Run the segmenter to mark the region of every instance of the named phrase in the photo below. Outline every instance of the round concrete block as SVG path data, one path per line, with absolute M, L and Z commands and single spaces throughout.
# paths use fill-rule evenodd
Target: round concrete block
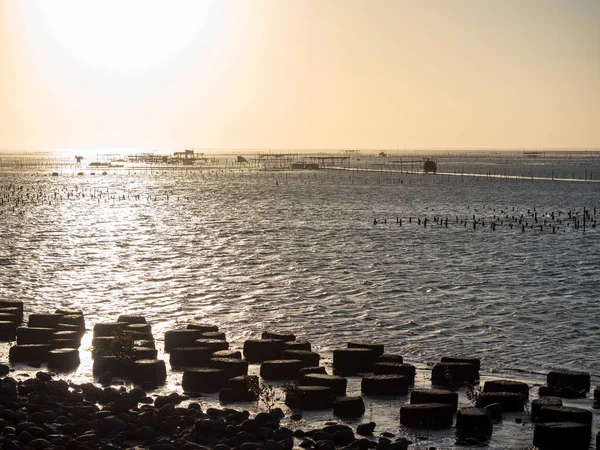
M 283 351 L 284 350 L 303 350 L 310 351 L 312 350 L 310 342 L 303 340 L 299 340 L 295 341 L 288 341 L 284 343 Z
M 442 362 L 434 365 L 432 372 L 431 379 L 432 385 L 450 388 L 456 388 L 461 386 L 473 384 L 479 380 L 479 374 L 476 366 L 470 363 L 456 362 Z
M 342 348 L 333 350 L 333 365 L 334 373 L 342 376 L 373 372 L 375 360 L 375 354 L 372 349 L 364 348 Z
M 348 348 L 362 348 L 371 349 L 375 355 L 375 358 L 379 357 L 384 354 L 384 345 L 382 344 L 363 342 L 348 342 L 347 345 Z
M 140 384 L 145 382 L 157 386 L 161 385 L 165 383 L 167 375 L 165 361 L 158 359 L 141 359 L 133 362 L 130 369 L 130 376 L 133 382 Z
M 484 382 L 483 392 L 512 392 L 521 394 L 525 400 L 529 398 L 529 386 L 525 383 L 517 381 L 511 380 L 492 380 Z
M 276 360 L 280 358 L 284 347 L 284 341 L 276 339 L 249 339 L 244 342 L 243 353 L 244 357 L 251 363 L 261 362 L 269 360 Z
M 227 358 L 242 359 L 242 355 L 240 351 L 236 350 L 221 350 L 214 352 L 212 355 L 213 358 Z
M 135 360 L 139 360 L 143 359 L 148 360 L 152 360 L 157 359 L 158 353 L 155 348 L 147 347 L 135 347 L 134 345 L 133 350 L 134 355 L 133 358 Z
M 403 362 L 403 357 L 401 355 L 387 354 L 386 355 L 385 353 L 380 356 L 376 358 L 376 363 L 387 363 L 385 362 L 394 363 L 398 363 L 402 364 L 404 361 Z
M 590 390 L 590 373 L 565 369 L 556 369 L 549 372 L 547 376 L 547 384 L 550 386 L 555 386 L 566 387 L 585 390 L 586 392 Z
M 182 330 L 178 330 L 169 330 L 165 332 L 164 337 L 165 340 L 164 351 L 168 353 L 174 348 L 183 347 L 200 346 L 195 343 L 196 340 L 202 338 L 203 330 L 188 329 Z
M 265 379 L 270 380 L 285 380 L 297 378 L 299 369 L 303 366 L 301 360 L 293 360 L 271 360 L 262 362 L 260 368 L 260 376 Z
M 456 415 L 456 432 L 460 439 L 473 438 L 477 438 L 482 435 L 489 439 L 493 430 L 493 425 L 491 416 L 489 412 L 482 408 L 477 408 L 469 407 L 467 408 L 460 408 Z
M 209 348 L 213 353 L 217 351 L 228 350 L 229 348 L 229 344 L 227 341 L 215 339 L 203 338 L 194 340 L 194 346 Z
M 318 353 L 304 350 L 284 350 L 282 353 L 282 359 L 294 359 L 302 361 L 302 367 L 319 366 L 320 360 L 320 356 Z
M 542 397 L 531 401 L 531 414 L 533 422 L 539 420 L 539 414 L 542 408 L 548 406 L 562 406 L 563 404 L 562 399 L 557 397 Z
M 286 392 L 285 403 L 290 408 L 305 410 L 318 410 L 329 409 L 333 407 L 335 398 L 331 389 L 326 386 L 303 386 L 301 385 Z
M 0 341 L 10 341 L 15 339 L 18 325 L 16 322 L 6 321 L 0 321 Z
M 414 383 L 416 372 L 416 367 L 412 365 L 404 363 L 390 362 L 377 362 L 374 367 L 374 375 L 388 375 L 392 374 L 405 376 L 407 378 L 409 385 L 413 385 Z
M 266 331 L 261 334 L 261 339 L 274 339 L 284 341 L 294 341 L 296 340 L 296 336 L 294 334 L 274 331 Z
M 347 384 L 348 382 L 346 378 L 340 376 L 321 373 L 304 374 L 300 381 L 300 384 L 310 386 L 325 386 L 330 387 L 334 395 L 338 396 L 342 396 L 346 395 Z
M 191 329 L 198 330 L 202 332 L 206 332 L 219 331 L 217 326 L 212 324 L 202 323 L 188 323 L 186 329 Z
M 212 331 L 208 332 L 203 332 L 201 338 L 208 339 L 214 339 L 219 340 L 226 341 L 226 335 L 224 332 L 216 331 Z
M 224 387 L 227 381 L 224 371 L 222 369 L 210 368 L 196 368 L 184 371 L 182 381 L 182 387 L 185 393 L 210 393 L 217 392 Z
M 549 422 L 545 423 L 536 423 L 534 429 L 533 444 L 541 450 L 561 450 L 565 449 L 576 450 L 588 450 L 590 442 L 590 435 L 589 428 L 583 424 L 571 422 Z
M 49 344 L 18 344 L 11 347 L 9 351 L 9 362 L 16 362 L 26 363 L 30 362 L 47 362 L 48 358 L 48 354 L 51 349 Z
M 591 430 L 593 415 L 591 410 L 576 407 L 554 406 L 545 406 L 540 409 L 538 417 L 539 422 L 570 422 L 581 423 L 589 426 L 591 433 Z
M 248 361 L 240 359 L 234 358 L 213 358 L 208 361 L 208 367 L 222 369 L 227 380 L 228 379 L 240 376 L 244 376 L 248 374 Z
M 468 357 L 448 356 L 444 356 L 441 358 L 441 362 L 451 362 L 468 363 L 473 365 L 477 368 L 476 369 L 478 373 L 480 369 L 480 358 Z
M 68 371 L 73 369 L 77 367 L 80 363 L 79 351 L 75 348 L 60 348 L 48 351 L 48 367 L 54 370 L 64 371 Z
M 370 375 L 362 378 L 361 385 L 361 391 L 367 395 L 406 395 L 408 392 L 408 388 L 409 384 L 407 378 L 401 375 Z
M 110 372 L 115 376 L 121 376 L 126 374 L 127 367 L 117 356 L 113 355 L 96 355 L 94 359 L 92 370 L 94 376 L 98 376 L 106 372 Z
M 119 316 L 117 321 L 120 322 L 124 322 L 130 324 L 146 324 L 147 322 L 146 318 L 141 315 L 137 315 L 125 314 Z
M 234 394 L 229 401 L 254 401 L 257 399 L 258 393 L 259 380 L 257 376 L 251 375 L 247 375 L 241 376 L 234 377 L 228 380 L 226 387 Z
M 204 347 L 179 347 L 171 349 L 170 356 L 170 364 L 172 368 L 183 367 L 206 367 L 212 355 L 211 349 Z
M 31 327 L 18 327 L 16 336 L 17 338 L 17 344 L 47 344 L 49 340 L 53 339 L 54 335 L 55 329 L 51 328 Z
M 512 392 L 482 392 L 478 397 L 476 403 L 476 407 L 485 407 L 492 404 L 501 404 L 503 412 L 523 412 L 525 400 L 521 394 Z
M 363 416 L 365 411 L 365 407 L 363 399 L 361 396 L 353 396 L 351 397 L 344 397 L 336 400 L 334 404 L 334 414 L 339 417 L 344 418 L 355 418 Z
M 59 314 L 30 314 L 29 316 L 27 325 L 30 327 L 41 328 L 55 328 L 58 323 L 62 321 L 63 315 Z
M 400 409 L 400 420 L 401 424 L 409 428 L 422 428 L 435 429 L 451 427 L 453 420 L 453 410 L 451 405 L 439 403 L 426 403 L 420 404 L 403 405 Z
M 457 410 L 458 400 L 458 393 L 449 390 L 432 388 L 434 389 L 414 389 L 411 391 L 410 402 L 412 404 L 440 403 L 451 405 L 453 413 Z
M 124 330 L 127 324 L 123 322 L 105 322 L 103 323 L 98 323 L 94 325 L 93 330 L 93 336 L 95 337 L 108 336 L 112 336 L 116 333 Z
M 311 374 L 327 374 L 325 367 L 321 366 L 313 366 L 311 367 L 304 367 L 300 369 L 298 373 L 298 377 L 301 378 L 306 375 Z

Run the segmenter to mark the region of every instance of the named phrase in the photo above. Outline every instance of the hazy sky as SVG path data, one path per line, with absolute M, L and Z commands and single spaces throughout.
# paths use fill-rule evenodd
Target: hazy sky
M 186 147 L 205 148 L 337 149 L 342 148 L 600 148 L 600 0 L 256 0 L 170 1 L 0 0 L 0 149 L 109 148 L 154 148 L 177 151 Z

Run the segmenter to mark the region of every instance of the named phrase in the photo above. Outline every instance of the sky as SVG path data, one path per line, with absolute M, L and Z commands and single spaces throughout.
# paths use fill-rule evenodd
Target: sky
M 600 0 L 174 0 L 165 2 L 154 0 L 0 0 L 0 150 L 102 149 L 157 149 L 175 151 L 186 149 L 518 149 L 555 148 L 600 149 Z

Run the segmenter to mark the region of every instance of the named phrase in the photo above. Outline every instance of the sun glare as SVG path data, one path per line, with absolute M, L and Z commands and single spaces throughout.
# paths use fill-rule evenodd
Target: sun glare
M 211 4 L 210 0 L 180 0 L 171 2 L 154 0 L 106 0 L 100 1 L 60 0 L 47 1 L 39 0 L 38 5 L 43 19 L 46 23 L 53 39 L 79 64 L 84 64 L 98 70 L 120 73 L 138 72 L 143 70 L 156 68 L 166 64 L 180 53 L 200 35 Z

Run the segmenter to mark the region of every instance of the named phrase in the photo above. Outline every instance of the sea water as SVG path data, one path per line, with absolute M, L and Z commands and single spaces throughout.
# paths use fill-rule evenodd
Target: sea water
M 600 229 L 592 225 L 600 216 L 600 185 L 593 182 L 481 176 L 420 175 L 393 172 L 328 170 L 314 171 L 116 171 L 103 176 L 50 176 L 46 173 L 11 171 L 0 174 L 0 297 L 24 301 L 26 313 L 52 312 L 58 308 L 81 308 L 89 328 L 98 321 L 115 321 L 120 314 L 144 314 L 159 341 L 166 330 L 201 321 L 218 325 L 234 348 L 265 330 L 285 331 L 310 341 L 314 350 L 329 358 L 333 350 L 351 340 L 383 343 L 387 353 L 402 354 L 407 362 L 426 368 L 446 354 L 480 357 L 483 376 L 525 377 L 543 383 L 543 374 L 552 367 L 589 371 L 594 385 L 600 381 L 600 301 Z M 586 229 L 581 222 L 587 210 Z

